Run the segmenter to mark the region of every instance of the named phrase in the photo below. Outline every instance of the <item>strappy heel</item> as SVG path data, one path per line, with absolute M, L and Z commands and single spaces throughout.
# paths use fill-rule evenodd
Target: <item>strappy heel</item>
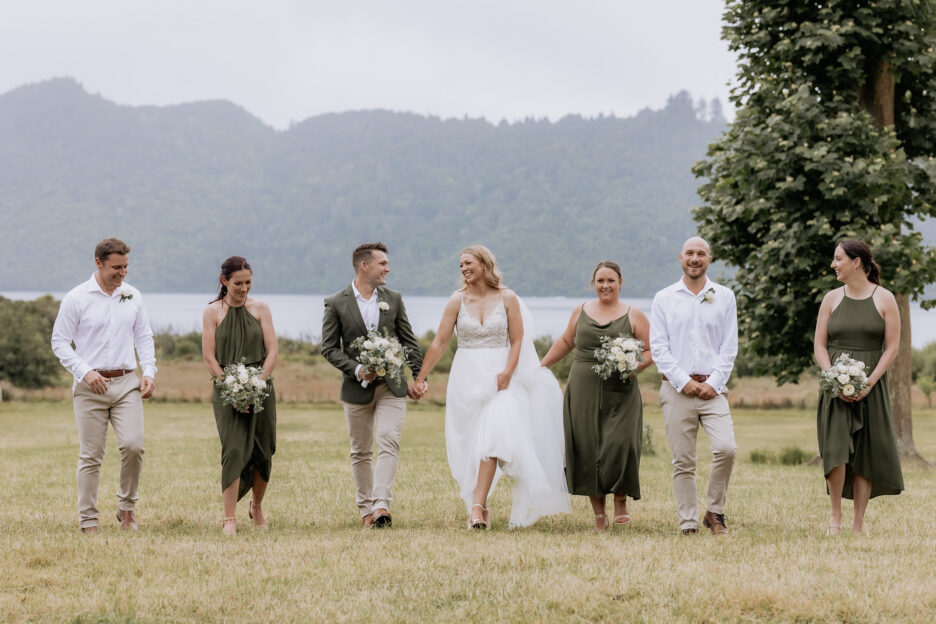
M 253 526 L 258 529 L 268 529 L 268 525 L 265 518 L 262 523 L 253 522 Z M 250 500 L 248 506 L 248 514 L 249 518 L 253 521 L 254 519 L 254 515 L 253 511 L 254 507 L 252 500 Z M 258 504 L 257 509 L 261 509 Z
M 595 531 L 602 531 L 608 529 L 610 525 L 608 521 L 607 514 L 603 513 L 598 514 L 594 514 L 596 521 L 596 525 L 594 528 Z M 598 522 L 600 519 L 602 522 L 602 526 L 598 526 Z
M 614 524 L 619 526 L 627 524 L 631 518 L 629 514 L 626 511 L 622 514 L 616 514 L 614 517 Z M 626 496 L 622 499 L 614 496 L 614 501 L 616 502 L 619 500 L 624 500 L 626 509 Z
M 224 517 L 222 524 L 222 533 L 227 536 L 231 536 L 236 535 L 236 517 Z
M 472 511 L 476 506 L 482 509 L 482 517 L 473 519 L 469 516 L 468 527 L 470 529 L 489 530 L 490 526 L 487 520 L 487 507 L 481 504 L 472 504 Z

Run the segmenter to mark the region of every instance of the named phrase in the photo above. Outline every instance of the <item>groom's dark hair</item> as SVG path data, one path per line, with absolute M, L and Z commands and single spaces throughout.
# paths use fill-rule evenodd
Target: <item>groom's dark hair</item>
M 359 245 L 353 252 L 352 257 L 352 265 L 355 271 L 356 272 L 361 262 L 371 260 L 373 250 L 380 251 L 384 253 L 388 253 L 388 249 L 386 245 L 379 241 L 374 243 L 367 243 Z

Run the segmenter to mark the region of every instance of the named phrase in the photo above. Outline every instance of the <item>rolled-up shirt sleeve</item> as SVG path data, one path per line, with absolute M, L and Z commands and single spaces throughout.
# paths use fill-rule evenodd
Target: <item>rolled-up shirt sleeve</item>
M 666 316 L 666 292 L 658 293 L 653 300 L 651 312 L 650 335 L 650 347 L 653 360 L 658 370 L 679 393 L 690 379 L 689 374 L 680 367 L 670 348 L 670 339 Z
M 82 380 L 92 368 L 85 360 L 79 357 L 72 345 L 77 329 L 79 318 L 79 309 L 78 302 L 72 297 L 66 296 L 62 302 L 53 327 L 51 342 L 52 350 L 63 366 L 78 380 Z
M 145 377 L 155 378 L 155 374 L 157 370 L 155 363 L 156 363 L 153 333 L 148 316 L 140 294 L 136 293 L 140 298 L 133 328 L 133 335 L 135 347 L 142 371 L 142 375 Z
M 734 293 L 727 289 L 723 289 L 724 294 L 728 296 L 728 300 L 724 305 L 724 330 L 713 365 L 712 370 L 707 383 L 719 393 L 724 392 L 738 352 L 738 336 L 737 305 Z

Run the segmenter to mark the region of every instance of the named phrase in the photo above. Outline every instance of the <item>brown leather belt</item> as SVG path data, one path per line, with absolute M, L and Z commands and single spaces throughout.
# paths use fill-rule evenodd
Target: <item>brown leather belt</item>
M 710 375 L 695 374 L 691 374 L 690 377 L 693 380 L 699 383 L 705 383 L 710 376 Z M 664 381 L 668 381 L 667 377 L 661 374 L 661 379 Z
M 103 377 L 108 378 L 113 378 L 120 377 L 127 374 L 133 373 L 135 371 L 128 369 L 115 369 L 113 370 L 97 370 L 95 371 Z

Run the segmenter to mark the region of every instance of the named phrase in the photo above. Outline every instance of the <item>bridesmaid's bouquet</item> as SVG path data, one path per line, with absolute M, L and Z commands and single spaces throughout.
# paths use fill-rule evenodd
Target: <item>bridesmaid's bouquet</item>
M 838 356 L 830 369 L 818 373 L 820 378 L 819 385 L 820 391 L 827 391 L 837 395 L 849 397 L 859 394 L 868 384 L 867 376 L 864 370 L 865 366 L 864 362 L 854 360 L 849 354 L 843 353 Z
M 366 368 L 376 373 L 379 378 L 391 378 L 403 383 L 404 375 L 404 367 L 407 350 L 395 336 L 391 336 L 385 328 L 382 335 L 372 330 L 365 336 L 360 336 L 351 343 L 351 347 L 358 352 L 357 361 Z M 361 384 L 366 386 L 366 382 Z
M 230 405 L 238 411 L 246 414 L 253 405 L 255 414 L 264 410 L 263 403 L 269 392 L 267 382 L 261 378 L 262 367 L 247 366 L 243 363 L 229 365 L 223 368 L 223 375 L 214 379 L 214 383 L 219 387 L 221 399 L 225 405 Z
M 641 340 L 631 337 L 620 336 L 613 338 L 609 336 L 600 336 L 601 347 L 595 350 L 594 355 L 597 364 L 592 367 L 601 379 L 606 380 L 616 373 L 625 381 L 635 376 L 639 364 L 642 360 L 642 353 L 644 349 L 644 344 Z

